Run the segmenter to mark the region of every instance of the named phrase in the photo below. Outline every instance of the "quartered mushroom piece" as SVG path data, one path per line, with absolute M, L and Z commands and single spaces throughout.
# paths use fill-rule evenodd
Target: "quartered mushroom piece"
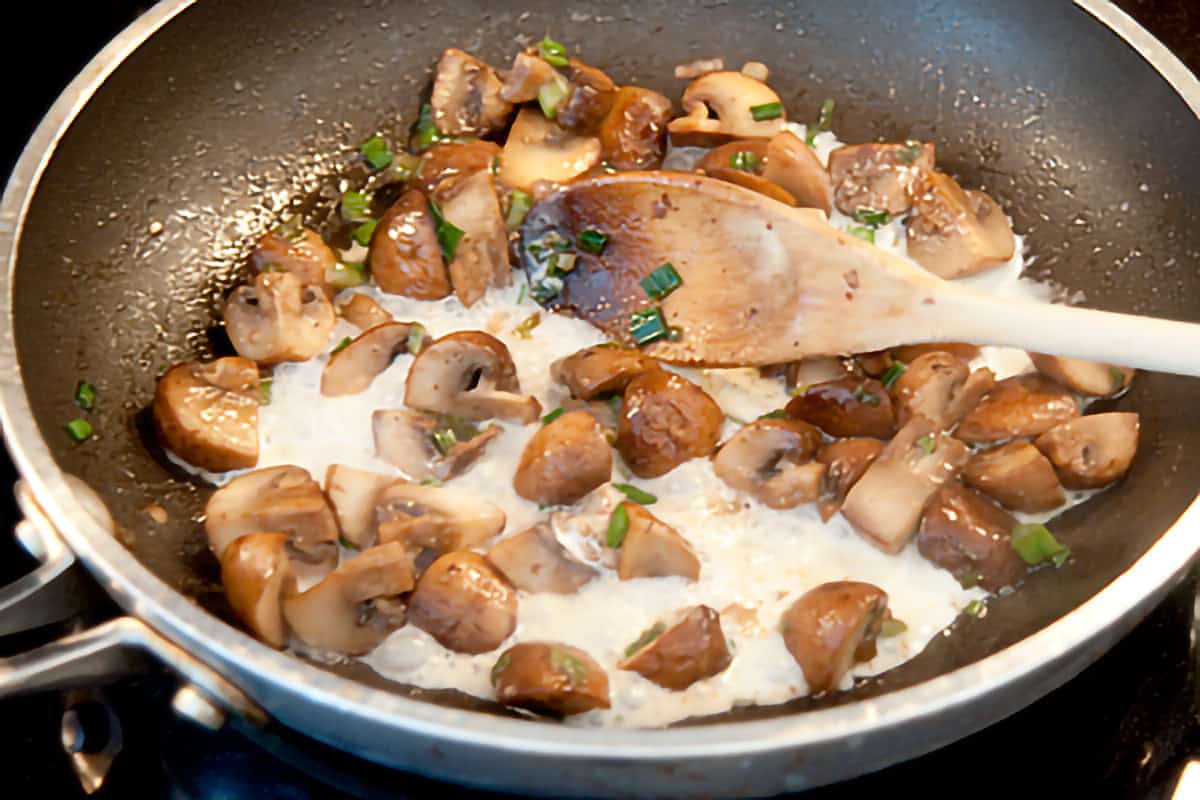
M 1012 510 L 1030 513 L 1049 511 L 1063 504 L 1065 500 L 1063 488 L 1050 461 L 1032 444 L 1024 440 L 1018 440 L 973 455 L 963 470 L 963 482 Z
M 387 369 L 398 355 L 412 352 L 410 335 L 415 323 L 401 322 L 389 322 L 369 328 L 332 355 L 322 371 L 320 391 L 323 396 L 336 397 L 359 394 L 369 388 L 375 377 Z
M 756 138 L 770 138 L 782 131 L 785 119 L 782 113 L 773 119 L 755 120 L 752 108 L 780 103 L 780 97 L 764 83 L 738 72 L 721 71 L 707 73 L 696 79 L 684 91 L 681 102 L 685 115 L 670 122 L 668 128 L 672 143 L 677 146 L 715 147 L 733 139 Z
M 338 310 L 343 319 L 363 330 L 394 321 L 393 316 L 368 295 L 356 293 L 347 302 L 340 306 Z
M 393 477 L 334 463 L 327 470 L 325 478 L 325 493 L 335 513 L 341 536 L 354 547 L 361 550 L 371 546 L 375 543 L 376 529 L 376 509 L 380 492 L 395 481 Z
M 820 494 L 825 466 L 811 459 L 822 442 L 820 431 L 802 420 L 765 418 L 746 425 L 724 443 L 713 457 L 713 468 L 717 477 L 733 488 L 749 494 L 773 509 L 786 509 L 817 500 Z
M 1116 395 L 1128 388 L 1136 373 L 1134 369 L 1076 359 L 1031 352 L 1029 356 L 1037 370 L 1042 374 L 1082 395 L 1100 397 Z
M 781 629 L 785 645 L 804 673 L 809 688 L 814 694 L 836 689 L 855 662 L 868 661 L 876 655 L 875 641 L 887 613 L 888 596 L 882 589 L 869 583 L 850 581 L 838 581 L 819 585 L 796 600 L 782 616 Z
M 618 564 L 618 575 L 621 580 L 674 576 L 681 576 L 693 581 L 698 579 L 700 572 L 700 563 L 687 541 L 672 527 L 656 517 L 641 505 L 627 501 L 622 506 L 628 518 L 628 528 L 620 548 Z
M 572 57 L 567 68 L 569 80 L 567 93 L 557 108 L 555 118 L 562 127 L 575 133 L 596 135 L 608 117 L 617 97 L 618 86 L 602 71 Z
M 626 650 L 626 656 L 618 665 L 620 669 L 634 671 L 656 684 L 670 690 L 680 691 L 701 680 L 714 676 L 725 670 L 732 662 L 732 656 L 723 632 L 719 614 L 707 605 L 697 605 L 679 611 L 671 623 L 658 622 L 640 635 Z
M 979 191 L 962 189 L 953 178 L 941 173 L 931 172 L 922 176 L 913 192 L 914 215 L 906 221 L 908 255 L 934 274 L 946 279 L 970 276 L 1007 262 L 1013 255 L 1015 243 L 1010 221 L 998 204 L 988 195 Z
M 596 345 L 584 349 L 553 363 L 550 369 L 553 379 L 567 388 L 573 397 L 589 400 L 608 394 L 623 392 L 632 380 L 643 373 L 660 368 L 657 361 L 635 349 L 606 345 Z
M 538 418 L 542 408 L 536 398 L 520 394 L 520 385 L 511 355 L 504 343 L 483 331 L 461 331 L 441 337 L 422 350 L 410 367 L 406 383 L 405 404 L 412 408 L 455 416 L 470 420 L 481 420 L 495 417 L 529 423 Z
M 603 428 L 592 414 L 585 411 L 572 411 L 561 415 L 541 427 L 528 442 L 522 453 L 513 482 L 517 495 L 543 505 L 570 505 L 610 480 L 612 473 L 612 451 Z
M 848 376 L 808 387 L 789 402 L 785 410 L 791 416 L 809 422 L 833 437 L 867 437 L 887 439 L 897 430 L 891 399 L 887 391 L 878 380 Z
M 491 171 L 501 151 L 500 146 L 493 142 L 479 140 L 466 142 L 447 142 L 435 144 L 421 154 L 420 168 L 411 180 L 426 195 L 432 194 L 442 181 L 458 176 Z
M 997 442 L 1017 437 L 1039 435 L 1062 423 L 1078 417 L 1080 413 L 1078 402 L 1064 387 L 1038 374 L 1032 373 L 1011 377 L 997 382 L 992 390 L 963 418 L 955 432 L 956 437 L 971 444 Z
M 157 382 L 152 408 L 155 427 L 164 446 L 187 463 L 199 468 L 216 472 L 253 467 L 258 459 L 259 370 L 253 361 L 238 357 L 225 357 L 207 364 L 191 361 L 171 367 Z
M 235 349 L 242 357 L 267 365 L 287 361 L 304 361 L 320 353 L 327 343 L 336 321 L 334 309 L 327 295 L 317 287 L 303 285 L 297 276 L 284 272 L 270 272 L 258 275 L 253 285 L 243 285 L 233 291 L 226 302 L 224 316 L 227 332 Z
M 490 286 L 508 286 L 512 280 L 508 256 L 508 234 L 497 196 L 491 171 L 481 171 L 443 180 L 434 192 L 434 197 L 445 220 L 463 232 L 449 263 L 448 271 L 455 293 L 464 305 L 469 307 L 478 301 Z
M 834 206 L 844 214 L 851 215 L 860 208 L 884 211 L 893 217 L 906 213 L 913 204 L 913 195 L 918 179 L 934 169 L 935 149 L 933 145 L 909 142 L 904 144 L 886 144 L 872 143 L 839 147 L 830 153 L 828 161 L 829 170 L 834 189 Z
M 572 594 L 598 574 L 596 569 L 575 559 L 558 540 L 550 524 L 542 522 L 516 535 L 501 540 L 487 551 L 486 557 L 516 589 L 533 593 Z
M 1035 442 L 1037 448 L 1049 458 L 1065 487 L 1072 489 L 1089 489 L 1102 487 L 1122 477 L 1128 470 L 1137 450 L 1140 422 L 1137 413 L 1113 412 L 1083 416 L 1056 426 L 1038 437 Z
M 816 460 L 825 466 L 818 506 L 822 520 L 827 521 L 839 510 L 847 494 L 883 450 L 885 443 L 881 440 L 864 437 L 837 440 L 823 445 L 817 453 Z
M 640 478 L 660 477 L 689 459 L 708 456 L 718 444 L 724 415 L 717 403 L 699 386 L 676 374 L 662 370 L 649 370 L 632 379 L 626 387 L 619 420 L 617 448 L 630 470 Z
M 617 90 L 599 131 L 602 159 L 617 170 L 656 169 L 663 160 L 668 126 L 672 115 L 672 105 L 669 99 L 658 93 L 642 87 L 624 86 Z
M 303 285 L 313 285 L 328 291 L 327 275 L 338 263 L 337 256 L 318 234 L 311 230 L 296 226 L 294 230 L 286 232 L 274 231 L 265 233 L 249 256 L 249 264 L 255 273 L 274 272 L 286 272 L 295 275 Z
M 564 716 L 610 707 L 608 677 L 603 668 L 583 650 L 565 644 L 545 642 L 523 642 L 508 649 L 498 658 L 491 671 L 491 680 L 498 701 L 503 704 L 545 714 Z
M 504 75 L 500 95 L 502 99 L 514 104 L 536 101 L 540 89 L 547 84 L 555 81 L 558 74 L 556 69 L 536 53 L 536 48 L 532 47 L 518 53 L 515 57 L 512 67 Z
M 524 108 L 519 112 L 507 137 L 501 154 L 498 178 L 503 185 L 533 193 L 536 185 L 545 182 L 551 184 L 564 183 L 589 171 L 601 161 L 601 146 L 600 139 L 593 136 L 578 135 L 545 118 L 540 112 L 532 108 Z
M 421 576 L 409 600 L 408 619 L 412 624 L 428 633 L 445 647 L 456 652 L 477 654 L 496 649 L 516 629 L 517 595 L 511 585 L 479 554 L 468 551 L 447 553 L 434 561 Z
M 380 490 L 375 499 L 375 515 L 379 541 L 401 543 L 411 550 L 427 549 L 437 553 L 460 551 L 476 546 L 501 533 L 507 518 L 502 510 L 472 493 L 449 487 L 422 486 L 398 479 Z
M 965 585 L 977 584 L 990 591 L 998 591 L 1003 587 L 1015 585 L 1026 573 L 1025 565 L 1012 546 L 1009 536 L 1017 520 L 977 493 L 958 484 L 946 484 L 935 494 L 924 511 L 916 541 L 919 552 L 929 561 L 949 571 Z
M 288 535 L 283 533 L 252 533 L 237 538 L 226 548 L 220 559 L 222 583 L 226 597 L 235 614 L 257 638 L 273 647 L 280 648 L 287 644 L 288 626 L 283 614 L 281 598 L 285 588 L 295 585 L 288 558 Z
M 426 300 L 442 299 L 451 292 L 450 276 L 444 263 L 442 251 L 426 198 L 420 191 L 410 190 L 401 195 L 380 218 L 371 237 L 368 255 L 371 273 L 382 292 Z
M 953 428 L 995 385 L 995 375 L 988 367 L 972 371 L 964 361 L 947 352 L 930 352 L 912 361 L 891 386 L 890 393 L 896 413 L 897 424 L 902 426 L 915 415 L 924 416 L 943 429 Z
M 432 480 L 445 481 L 464 473 L 483 455 L 489 443 L 502 433 L 502 428 L 493 424 L 482 430 L 465 420 L 436 416 L 406 409 L 376 410 L 371 418 L 376 455 L 398 468 L 410 479 L 415 481 Z
M 501 96 L 502 82 L 492 67 L 459 49 L 449 48 L 443 52 L 436 68 L 436 74 L 430 99 L 434 123 L 439 133 L 448 137 L 483 136 L 501 131 L 507 123 L 513 106 Z

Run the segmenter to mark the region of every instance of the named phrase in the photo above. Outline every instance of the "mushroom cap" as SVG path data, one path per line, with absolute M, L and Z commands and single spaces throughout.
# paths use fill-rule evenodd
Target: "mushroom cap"
M 698 580 L 700 572 L 700 563 L 687 541 L 672 527 L 656 517 L 641 505 L 629 501 L 623 504 L 629 519 L 628 529 L 620 549 L 618 565 L 618 575 L 621 580 L 674 576 L 682 576 L 692 581 Z
M 821 433 L 813 426 L 800 420 L 765 418 L 746 425 L 724 443 L 713 457 L 713 467 L 717 477 L 733 488 L 747 493 L 774 509 L 787 509 L 818 499 L 824 468 L 822 464 L 812 464 L 811 459 L 821 443 Z
M 569 90 L 557 108 L 555 116 L 559 125 L 573 133 L 595 135 L 608 121 L 618 95 L 618 88 L 608 76 L 598 69 L 572 58 L 569 73 Z
M 1077 400 L 1062 386 L 1036 373 L 1030 373 L 1007 378 L 997 382 L 992 390 L 962 419 L 955 432 L 957 438 L 972 444 L 995 442 L 1023 436 L 1037 436 L 1062 423 L 1078 417 L 1080 412 Z
M 1071 489 L 1086 489 L 1102 487 L 1120 478 L 1128 469 L 1137 451 L 1140 422 L 1137 413 L 1112 412 L 1083 416 L 1056 426 L 1038 437 L 1035 442 L 1037 448 L 1049 458 L 1064 485 Z
M 636 376 L 626 387 L 619 422 L 617 448 L 632 472 L 640 478 L 660 477 L 688 459 L 708 456 L 718 443 L 725 416 L 717 404 L 701 387 L 676 374 L 663 370 L 651 370 Z
M 788 403 L 786 410 L 789 415 L 807 421 L 833 437 L 868 437 L 884 439 L 890 438 L 896 429 L 892 403 L 887 391 L 880 382 L 873 379 L 849 376 L 806 387 L 802 394 L 798 394 Z
M 327 470 L 325 478 L 325 493 L 334 511 L 342 536 L 360 551 L 374 544 L 376 529 L 375 515 L 378 497 L 382 489 L 394 482 L 394 477 L 384 475 L 333 463 Z
M 501 97 L 502 84 L 494 69 L 482 61 L 459 49 L 449 48 L 443 52 L 436 69 L 436 75 L 430 98 L 434 124 L 443 136 L 483 136 L 503 129 L 512 111 L 512 105 Z
M 449 487 L 424 486 L 397 479 L 382 489 L 376 496 L 375 513 L 380 541 L 401 543 L 411 548 L 425 548 L 441 553 L 464 550 L 474 547 L 499 534 L 505 526 L 506 516 L 502 510 L 473 493 Z
M 528 442 L 522 453 L 513 482 L 517 495 L 544 505 L 568 505 L 577 501 L 597 487 L 609 481 L 612 475 L 612 452 L 603 429 L 592 414 L 586 411 L 572 411 L 561 415 L 539 429 Z
M 905 213 L 913 205 L 913 196 L 920 178 L 933 171 L 935 163 L 935 146 L 927 143 L 918 147 L 914 144 L 870 143 L 839 147 L 831 152 L 828 159 L 829 170 L 834 189 L 834 205 L 844 214 L 853 214 L 859 207 L 888 212 L 893 217 Z
M 860 656 L 873 657 L 875 640 L 887 610 L 888 596 L 881 588 L 868 583 L 849 581 L 838 581 L 819 585 L 805 593 L 784 613 L 781 623 L 785 645 L 803 671 L 810 690 L 815 693 L 836 689 L 847 671 Z
M 576 560 L 558 540 L 549 524 L 542 522 L 516 535 L 503 539 L 489 549 L 485 557 L 518 590 L 537 593 L 572 594 L 597 575 L 597 571 L 588 565 Z
M 624 391 L 630 382 L 641 373 L 660 368 L 657 361 L 635 349 L 603 345 L 593 345 L 563 358 L 551 364 L 551 374 L 554 380 L 566 386 L 572 396 L 585 400 L 591 400 L 601 395 Z
M 696 164 L 696 169 L 709 176 L 745 187 L 792 206 L 798 205 L 792 194 L 764 176 L 764 163 L 767 156 L 769 140 L 761 139 L 734 140 L 711 150 Z M 746 153 L 755 156 L 755 168 L 750 170 L 733 167 L 733 160 L 738 153 Z
M 984 192 L 962 189 L 954 179 L 942 173 L 930 172 L 922 176 L 913 193 L 913 206 L 916 213 L 906 221 L 908 255 L 934 274 L 946 279 L 960 278 L 978 273 L 1007 262 L 1013 255 L 1015 243 L 1010 221 L 996 202 Z
M 673 145 L 714 147 L 732 139 L 749 138 L 770 138 L 783 130 L 785 116 L 769 120 L 756 121 L 751 112 L 751 107 L 780 102 L 779 96 L 764 83 L 737 72 L 721 71 L 707 73 L 692 81 L 683 94 L 681 102 L 685 115 L 670 122 L 668 127 Z
M 902 426 L 915 415 L 925 416 L 941 428 L 949 429 L 959 422 L 995 385 L 994 373 L 986 368 L 973 371 L 964 361 L 949 353 L 936 351 L 922 355 L 910 363 L 889 390 L 895 411 L 897 424 Z
M 336 315 L 329 299 L 321 289 L 303 285 L 297 276 L 285 272 L 271 272 L 258 275 L 253 285 L 241 285 L 231 293 L 225 305 L 224 318 L 228 335 L 239 355 L 265 365 L 286 361 L 304 361 L 319 353 L 326 345 L 336 322 Z
M 368 295 L 356 293 L 338 309 L 341 316 L 347 321 L 363 330 L 371 328 L 375 326 L 394 321 L 393 316 Z
M 663 158 L 668 125 L 673 111 L 671 101 L 663 95 L 643 87 L 625 86 L 617 90 L 599 130 L 602 158 L 618 170 L 657 169 Z M 572 95 L 581 91 L 577 88 Z
M 500 340 L 482 331 L 460 331 L 437 339 L 419 353 L 410 367 L 406 385 L 405 402 L 409 407 L 475 420 L 497 417 L 528 423 L 538 418 L 542 407 L 535 398 L 521 395 L 515 365 L 507 348 Z
M 409 337 L 413 323 L 403 322 L 389 322 L 372 327 L 360 334 L 331 356 L 322 372 L 320 391 L 323 396 L 335 397 L 359 394 L 368 388 L 376 376 L 388 368 L 398 355 L 409 353 Z
M 433 193 L 442 181 L 461 175 L 465 175 L 490 170 L 501 151 L 499 145 L 489 141 L 478 140 L 465 142 L 445 142 L 434 145 L 423 153 L 419 173 L 414 179 L 418 188 L 428 195 Z
M 538 182 L 564 183 L 589 171 L 599 163 L 601 158 L 601 144 L 598 138 L 576 135 L 547 119 L 537 109 L 525 108 L 519 111 L 506 140 L 500 159 L 499 179 L 502 184 L 531 193 Z
M 966 362 L 970 362 L 980 356 L 981 351 L 978 345 L 959 342 L 937 342 L 902 345 L 893 347 L 889 349 L 891 357 L 906 364 L 911 363 L 922 355 L 931 352 L 945 352 L 955 356 Z
M 1062 486 L 1051 463 L 1034 445 L 1022 439 L 985 451 L 975 453 L 964 469 L 962 481 L 1012 510 L 1030 513 L 1049 511 L 1063 504 L 1065 497 Z
M 499 657 L 491 672 L 491 679 L 498 701 L 506 705 L 554 715 L 572 715 L 610 706 L 608 677 L 603 668 L 583 650 L 565 644 L 545 642 L 523 642 L 508 649 Z
M 426 198 L 420 191 L 410 190 L 401 195 L 379 220 L 370 241 L 368 257 L 372 274 L 381 291 L 425 300 L 441 299 L 451 292 L 450 280 Z
M 916 542 L 922 556 L 962 579 L 969 575 L 976 577 L 983 588 L 995 592 L 1006 586 L 1014 586 L 1026 573 L 1025 565 L 1011 545 L 1010 534 L 1016 522 L 1013 517 L 977 493 L 958 484 L 948 484 L 937 491 L 925 509 Z
M 273 270 L 288 272 L 296 276 L 302 284 L 317 286 L 328 291 L 327 272 L 337 265 L 337 256 L 317 233 L 307 228 L 302 228 L 295 237 L 284 237 L 273 231 L 265 233 L 249 256 L 249 264 L 255 273 L 261 273 L 269 267 Z
M 885 443 L 877 439 L 863 437 L 844 439 L 828 443 L 821 447 L 816 456 L 817 461 L 825 465 L 819 509 L 823 521 L 828 521 L 841 506 L 847 493 L 862 476 L 883 450 Z
M 706 605 L 697 605 L 685 609 L 678 614 L 675 622 L 657 635 L 651 636 L 658 626 L 650 629 L 630 647 L 640 644 L 644 639 L 648 639 L 618 664 L 619 668 L 636 672 L 652 682 L 669 690 L 680 691 L 698 681 L 714 676 L 725 670 L 733 661 L 722 629 L 719 613 Z
M 173 366 L 158 381 L 152 406 L 152 413 L 156 429 L 164 446 L 180 458 L 196 467 L 216 472 L 253 467 L 258 459 L 259 371 L 251 360 L 238 357 L 225 357 L 207 364 L 191 361 Z
M 1029 356 L 1037 370 L 1042 374 L 1080 394 L 1088 396 L 1110 396 L 1118 394 L 1127 389 L 1136 373 L 1134 369 L 1084 360 L 1031 352 Z
M 409 600 L 409 621 L 432 636 L 445 647 L 456 652 L 477 654 L 496 649 L 515 630 L 517 614 L 517 595 L 509 583 L 479 554 L 468 551 L 446 553 L 436 559 L 421 576 Z
M 287 552 L 288 534 L 267 532 L 249 534 L 237 538 L 226 548 L 221 558 L 221 580 L 227 600 L 237 616 L 256 637 L 273 647 L 280 648 L 287 643 L 288 627 L 282 611 L 281 598 L 285 587 L 294 587 L 295 580 L 290 569 Z
M 425 413 L 404 409 L 374 411 L 372 418 L 373 434 L 377 456 L 398 468 L 409 480 L 448 480 L 467 471 L 484 453 L 488 444 L 503 432 L 498 425 L 492 425 L 481 431 L 459 420 L 442 420 Z M 435 435 L 438 430 L 448 429 L 456 434 L 454 444 L 444 453 L 439 449 Z
M 829 216 L 833 201 L 833 184 L 830 175 L 812 149 L 790 131 L 783 130 L 768 141 L 761 173 L 763 178 L 780 187 L 792 197 L 796 206 L 820 209 Z

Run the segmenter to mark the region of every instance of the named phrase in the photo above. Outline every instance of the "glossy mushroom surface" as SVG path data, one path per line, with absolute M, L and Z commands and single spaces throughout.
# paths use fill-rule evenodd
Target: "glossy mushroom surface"
M 502 341 L 482 331 L 462 331 L 444 336 L 428 345 L 415 359 L 408 373 L 404 402 L 410 407 L 475 420 L 497 417 L 527 423 L 536 419 L 540 413 L 540 404 L 535 398 L 520 394 L 520 385 L 511 355 Z
M 646 631 L 626 649 L 626 656 L 619 664 L 620 669 L 637 672 L 651 682 L 670 690 L 680 691 L 699 681 L 721 673 L 732 663 L 733 658 L 723 632 L 719 614 L 707 605 L 696 605 L 681 611 L 670 625 L 658 623 Z
M 994 388 L 963 418 L 955 432 L 956 437 L 967 443 L 978 444 L 1003 441 L 1016 437 L 1039 435 L 1062 423 L 1078 417 L 1080 413 L 1078 402 L 1067 390 L 1058 384 L 1036 373 L 1015 376 L 997 382 Z
M 639 477 L 650 478 L 665 474 L 687 460 L 708 456 L 718 443 L 724 415 L 717 403 L 697 385 L 676 374 L 660 370 L 653 370 L 641 374 L 630 381 L 625 391 L 619 422 L 617 448 L 632 472 Z
M 887 610 L 888 596 L 881 588 L 868 583 L 853 581 L 838 581 L 819 585 L 798 598 L 784 614 L 780 625 L 785 645 L 802 670 L 811 692 L 824 692 L 839 688 L 844 677 L 856 661 L 867 661 L 875 656 L 875 642 Z
M 643 373 L 660 368 L 657 361 L 635 349 L 603 345 L 596 345 L 584 349 L 551 364 L 551 374 L 556 381 L 566 386 L 572 396 L 585 400 L 590 400 L 605 394 L 623 392 L 631 381 Z
M 388 322 L 373 327 L 363 332 L 331 356 L 322 372 L 320 389 L 322 396 L 333 397 L 353 395 L 366 391 L 377 376 L 389 367 L 398 355 L 410 353 L 410 335 L 414 323 L 402 322 Z
M 494 69 L 482 61 L 459 49 L 450 48 L 444 51 L 438 63 L 430 99 L 434 123 L 441 134 L 447 136 L 480 136 L 500 131 L 511 116 L 512 105 L 500 95 L 502 84 Z
M 1050 461 L 1032 444 L 1023 439 L 974 454 L 963 470 L 963 482 L 1011 510 L 1030 513 L 1049 511 L 1063 504 L 1066 498 L 1061 484 Z
M 326 346 L 336 321 L 334 309 L 326 294 L 317 287 L 303 285 L 295 275 L 285 272 L 260 273 L 252 285 L 239 286 L 228 298 L 224 311 L 226 329 L 233 346 L 240 356 L 267 365 L 288 361 L 304 361 L 318 354 Z
M 284 589 L 294 583 L 288 559 L 287 547 L 288 535 L 283 533 L 252 533 L 235 539 L 225 550 L 220 559 L 222 584 L 228 601 L 235 614 L 258 639 L 276 648 L 282 647 L 287 643 L 288 627 L 283 614 L 281 600 Z
M 382 292 L 427 300 L 439 299 L 448 295 L 452 289 L 449 276 L 425 195 L 415 189 L 402 194 L 380 218 L 371 237 L 368 256 L 372 276 Z
M 610 707 L 608 677 L 603 668 L 583 650 L 565 644 L 544 642 L 524 642 L 509 648 L 497 660 L 491 671 L 491 681 L 499 702 L 539 713 L 564 716 Z
M 1102 487 L 1120 478 L 1128 471 L 1138 447 L 1140 421 L 1137 413 L 1113 412 L 1083 416 L 1056 426 L 1038 437 L 1035 443 L 1038 449 L 1049 458 L 1064 485 L 1071 489 L 1092 489 Z
M 891 397 L 881 383 L 873 379 L 848 376 L 807 387 L 803 393 L 793 397 L 785 409 L 789 415 L 812 424 L 833 437 L 867 437 L 888 439 L 897 431 Z
M 435 560 L 422 575 L 409 599 L 408 614 L 409 622 L 428 633 L 446 648 L 461 653 L 477 654 L 497 649 L 515 628 L 517 616 L 517 595 L 511 585 L 479 554 L 468 551 L 447 553 Z
M 1009 536 L 1017 520 L 974 491 L 956 484 L 948 484 L 940 489 L 931 499 L 923 514 L 916 544 L 922 556 L 952 573 L 965 585 L 977 584 L 994 593 L 1007 586 L 1014 586 L 1025 574 L 1027 568 L 1012 546 Z
M 185 362 L 169 369 L 157 382 L 152 407 L 154 424 L 163 445 L 181 459 L 193 466 L 215 472 L 254 467 L 258 459 L 259 370 L 252 361 L 238 357 L 226 357 L 206 364 L 196 361 Z
M 767 418 L 755 421 L 745 426 L 724 443 L 713 457 L 713 470 L 728 486 L 747 493 L 774 509 L 788 509 L 818 499 L 825 470 L 822 464 L 811 460 L 822 442 L 820 433 L 815 427 L 800 420 Z
M 522 532 L 504 539 L 487 550 L 486 557 L 516 589 L 533 593 L 572 594 L 599 574 L 596 569 L 575 559 L 558 540 L 550 523 L 540 523 Z
M 585 411 L 572 411 L 561 415 L 541 427 L 528 442 L 522 453 L 513 482 L 517 495 L 543 505 L 568 505 L 577 501 L 594 489 L 608 481 L 612 474 L 612 450 L 601 426 L 593 415 Z

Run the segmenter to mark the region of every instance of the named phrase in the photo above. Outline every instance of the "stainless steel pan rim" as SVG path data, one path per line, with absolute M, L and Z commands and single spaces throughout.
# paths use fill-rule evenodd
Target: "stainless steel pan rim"
M 991 707 L 977 702 L 1003 684 L 1021 684 L 1026 702 L 1069 680 L 1091 661 L 1098 648 L 1081 657 L 1079 647 L 1090 640 L 1110 644 L 1127 631 L 1187 569 L 1200 547 L 1200 501 L 1196 501 L 1133 566 L 1084 604 L 1041 631 L 981 661 L 912 687 L 849 705 L 771 720 L 660 730 L 595 730 L 541 724 L 436 706 L 357 684 L 263 645 L 182 598 L 147 569 L 88 515 L 72 493 L 37 429 L 19 371 L 13 337 L 12 290 L 18 244 L 24 217 L 38 180 L 60 137 L 109 74 L 147 38 L 196 0 L 164 0 L 115 38 L 63 92 L 34 134 L 18 162 L 0 203 L 0 309 L 0 416 L 9 450 L 37 499 L 72 550 L 123 607 L 184 648 L 228 674 L 232 664 L 288 684 L 301 685 L 311 702 L 332 712 L 375 721 L 392 729 L 504 751 L 537 752 L 558 758 L 640 761 L 748 756 L 839 739 L 851 744 L 868 733 L 895 730 L 922 717 L 954 715 L 955 710 L 977 705 L 944 730 L 944 741 L 972 732 L 1017 710 L 1015 706 Z M 1200 117 L 1200 82 L 1158 41 L 1107 0 L 1075 0 L 1077 4 L 1134 47 Z M 895 759 L 915 754 L 900 736 Z M 256 698 L 270 710 L 270 699 Z

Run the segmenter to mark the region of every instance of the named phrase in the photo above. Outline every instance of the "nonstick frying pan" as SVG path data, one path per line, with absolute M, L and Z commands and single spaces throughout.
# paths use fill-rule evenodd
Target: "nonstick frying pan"
M 4 324 L 0 334 L 0 396 L 7 442 L 27 482 L 20 495 L 29 518 L 18 532 L 45 565 L 23 583 L 0 591 L 0 634 L 71 612 L 70 582 L 76 558 L 131 615 L 0 664 L 0 694 L 112 678 L 154 654 L 184 675 L 176 707 L 213 726 L 231 716 L 260 724 L 266 716 L 343 750 L 385 764 L 469 784 L 556 795 L 608 794 L 682 796 L 766 794 L 839 780 L 923 753 L 1002 718 L 1072 677 L 1133 625 L 1183 573 L 1200 545 L 1200 511 L 1191 509 L 1200 473 L 1199 382 L 1146 374 L 1113 407 L 1140 412 L 1144 443 L 1125 481 L 1058 520 L 1054 531 L 1077 555 L 1063 570 L 1039 572 L 1017 593 L 990 603 L 984 618 L 965 618 L 913 661 L 845 693 L 696 720 L 662 731 L 596 731 L 527 720 L 454 692 L 421 691 L 390 683 L 359 664 L 315 664 L 269 649 L 229 624 L 215 566 L 197 521 L 209 490 L 169 466 L 149 435 L 144 412 L 157 376 L 172 362 L 226 352 L 217 324 L 220 299 L 243 275 L 240 261 L 257 235 L 291 205 L 319 224 L 345 181 L 361 180 L 354 148 L 376 129 L 397 137 L 410 126 L 439 51 L 453 44 L 501 65 L 528 39 L 550 33 L 622 82 L 637 82 L 678 98 L 672 65 L 708 55 L 765 62 L 792 118 L 814 118 L 824 97 L 837 98 L 836 132 L 847 142 L 914 137 L 937 142 L 941 168 L 995 195 L 1027 238 L 1032 274 L 1083 293 L 1093 307 L 1195 321 L 1200 319 L 1200 160 L 1200 84 L 1163 47 L 1114 7 L 1099 0 L 985 2 L 724 3 L 687 0 L 633 4 L 374 2 L 350 4 L 165 0 L 123 33 L 90 64 L 48 113 L 15 169 L 0 210 Z M 99 388 L 94 440 L 76 447 L 61 429 L 75 415 L 74 386 L 85 377 Z M 161 503 L 170 519 L 160 526 L 141 509 Z

